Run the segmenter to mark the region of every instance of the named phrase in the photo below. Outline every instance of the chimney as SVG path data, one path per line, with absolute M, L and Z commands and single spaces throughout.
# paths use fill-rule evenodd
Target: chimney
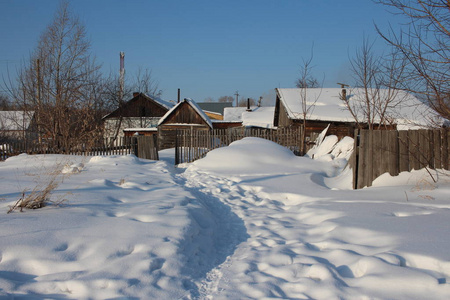
M 346 99 L 347 101 L 347 94 L 346 87 L 349 87 L 349 85 L 342 83 L 338 83 L 336 84 L 341 85 L 341 89 L 342 89 L 340 96 L 340 99 L 345 101 Z
M 180 88 L 178 88 L 178 96 L 177 103 L 180 103 Z
M 140 93 L 138 92 L 133 92 L 133 98 L 139 96 Z
M 250 112 L 251 111 L 250 104 L 250 98 L 248 98 L 247 101 L 247 111 Z

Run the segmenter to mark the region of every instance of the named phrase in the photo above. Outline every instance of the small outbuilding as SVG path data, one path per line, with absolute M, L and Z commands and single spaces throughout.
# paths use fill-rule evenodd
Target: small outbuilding
M 165 114 L 160 120 L 158 124 L 158 136 L 160 149 L 175 148 L 175 143 L 176 131 L 181 129 L 202 130 L 210 130 L 213 128 L 211 120 L 199 106 L 191 99 L 185 99 L 180 102 Z

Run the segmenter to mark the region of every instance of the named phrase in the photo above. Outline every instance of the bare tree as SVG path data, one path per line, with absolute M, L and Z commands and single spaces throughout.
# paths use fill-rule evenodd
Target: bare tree
M 241 98 L 238 103 L 238 106 L 241 107 L 247 107 L 247 106 L 249 102 L 250 106 L 255 106 L 257 102 L 256 101 L 256 100 L 252 98 L 248 98 L 242 97 Z
M 309 116 L 314 108 L 317 101 L 320 96 L 320 92 L 318 93 L 314 93 L 315 96 L 311 96 L 309 92 L 308 92 L 310 88 L 318 88 L 320 85 L 316 79 L 312 75 L 312 71 L 313 51 L 311 51 L 310 57 L 306 59 L 304 58 L 302 59 L 302 63 L 300 67 L 300 76 L 297 80 L 297 86 L 299 89 L 299 97 L 302 111 L 300 116 L 302 120 L 303 130 L 301 130 L 300 145 L 300 154 L 304 155 L 306 151 L 306 133 L 307 121 Z
M 90 44 L 86 36 L 86 30 L 77 17 L 70 12 L 68 2 L 62 2 L 52 22 L 46 29 L 39 39 L 38 45 L 30 57 L 29 61 L 24 64 L 18 74 L 17 84 L 15 88 L 10 85 L 9 91 L 22 110 L 36 113 L 36 120 L 40 136 L 45 137 L 52 147 L 67 151 L 72 145 L 94 141 L 99 135 L 99 124 L 96 113 L 102 93 L 99 88 L 100 78 L 99 67 L 89 53 Z
M 6 95 L 0 94 L 0 110 L 9 110 L 11 108 L 11 104 L 8 97 Z
M 222 96 L 218 98 L 218 102 L 233 102 L 234 100 L 235 99 L 231 96 Z
M 316 78 L 309 74 L 307 78 L 303 78 L 303 74 L 301 77 L 302 78 L 297 79 L 296 83 L 296 87 L 299 88 L 318 88 L 320 87 L 320 83 L 319 82 Z
M 422 96 L 434 110 L 446 119 L 450 119 L 450 63 L 449 59 L 450 41 L 450 1 L 446 0 L 377 0 L 376 2 L 393 9 L 393 13 L 406 17 L 407 22 L 398 33 L 392 27 L 386 32 L 382 32 L 378 26 L 376 28 L 380 36 L 393 47 L 398 50 L 408 63 L 406 70 L 408 74 L 402 88 Z
M 155 96 L 159 97 L 162 95 L 162 91 L 159 89 L 159 85 L 157 80 L 153 77 L 152 71 L 147 68 L 144 70 L 140 66 L 135 75 L 134 82 L 132 85 L 133 89 L 134 88 L 133 92 L 141 92 L 151 96 Z
M 354 57 L 350 59 L 352 75 L 353 73 L 354 84 L 358 89 L 351 90 L 347 95 L 341 95 L 341 99 L 345 104 L 360 129 L 366 127 L 369 129 L 379 129 L 383 126 L 393 125 L 393 116 L 391 114 L 403 99 L 399 93 L 399 85 L 403 78 L 405 66 L 404 60 L 398 56 L 398 52 L 392 52 L 386 56 L 381 55 L 379 56 L 375 55 L 372 48 L 373 44 L 368 39 L 364 39 L 361 47 L 357 49 Z

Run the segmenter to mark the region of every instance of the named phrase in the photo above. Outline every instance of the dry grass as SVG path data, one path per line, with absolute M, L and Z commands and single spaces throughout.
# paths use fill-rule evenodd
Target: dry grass
M 11 206 L 7 213 L 10 213 L 16 210 L 23 212 L 23 209 L 38 209 L 46 206 L 50 204 L 58 206 L 67 200 L 61 197 L 55 201 L 51 199 L 51 195 L 54 190 L 58 187 L 59 183 L 56 182 L 56 175 L 46 184 L 42 185 L 37 185 L 31 192 L 23 191 L 21 197 L 17 200 L 13 206 Z

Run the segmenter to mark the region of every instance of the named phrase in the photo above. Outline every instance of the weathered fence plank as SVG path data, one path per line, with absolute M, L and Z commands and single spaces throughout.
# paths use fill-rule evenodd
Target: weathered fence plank
M 399 131 L 381 131 L 359 130 L 359 142 L 355 141 L 355 154 L 352 158 L 351 166 L 353 170 L 354 187 L 358 188 L 362 188 L 366 186 L 371 186 L 374 179 L 386 172 L 394 176 L 398 175 L 400 172 L 416 170 L 427 167 L 432 168 L 449 169 L 449 138 L 450 130 L 446 129 L 439 130 L 421 130 Z M 357 132 L 354 136 L 358 137 Z
M 354 170 L 358 172 L 357 173 L 358 180 L 357 189 L 362 188 L 367 185 L 366 179 L 369 177 L 368 174 L 367 162 L 369 161 L 368 156 L 368 149 L 369 151 L 368 143 L 369 135 L 368 133 L 364 131 L 360 131 L 359 140 L 359 158 L 358 163 L 357 161 L 358 167 Z

